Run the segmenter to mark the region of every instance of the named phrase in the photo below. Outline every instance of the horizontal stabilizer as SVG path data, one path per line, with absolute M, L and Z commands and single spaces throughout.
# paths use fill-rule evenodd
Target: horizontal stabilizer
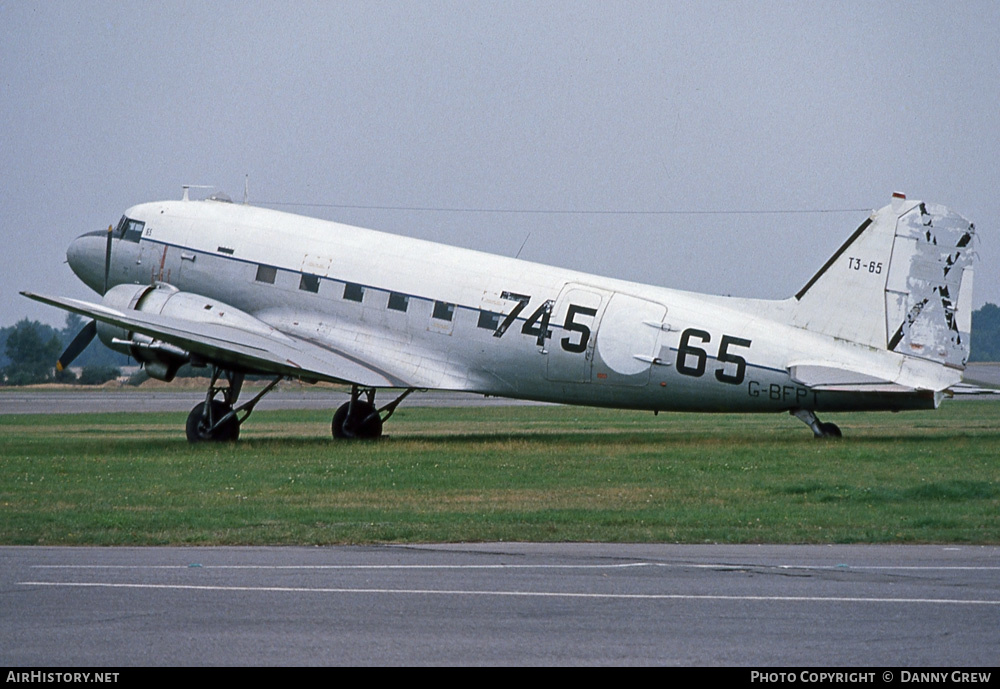
M 831 364 L 822 364 L 802 363 L 789 366 L 788 371 L 793 380 L 801 384 L 811 387 L 816 387 L 833 385 L 838 386 L 851 386 L 877 384 L 891 384 L 891 381 L 866 373 L 848 370 Z
M 926 360 L 910 357 L 889 359 L 878 357 L 865 364 L 857 360 L 851 362 L 809 361 L 800 361 L 789 364 L 788 373 L 796 382 L 814 389 L 882 389 L 886 386 L 894 386 L 907 390 L 928 390 L 939 391 L 961 382 L 961 371 Z
M 838 385 L 834 384 L 826 385 L 818 385 L 812 388 L 817 391 L 828 392 L 872 393 L 891 393 L 910 396 L 916 392 L 913 388 L 892 383 L 885 383 L 883 384 L 872 384 Z M 930 395 L 940 394 L 932 391 L 923 391 Z

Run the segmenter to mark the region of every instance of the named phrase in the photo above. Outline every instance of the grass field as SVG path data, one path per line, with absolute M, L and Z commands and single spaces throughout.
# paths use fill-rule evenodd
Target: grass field
M 1000 543 L 1000 402 L 951 402 L 935 412 L 823 415 L 843 428 L 844 440 L 816 440 L 804 424 L 785 415 L 652 414 L 564 407 L 401 408 L 386 426 L 387 437 L 378 443 L 340 443 L 329 439 L 330 412 L 257 412 L 244 427 L 239 444 L 190 446 L 183 437 L 184 414 L 92 414 L 0 416 L 0 543 L 126 545 L 175 544 L 310 544 L 500 540 L 722 543 Z

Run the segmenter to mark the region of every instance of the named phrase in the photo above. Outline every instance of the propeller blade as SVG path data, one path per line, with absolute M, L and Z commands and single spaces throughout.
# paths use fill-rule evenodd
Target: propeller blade
M 97 332 L 97 322 L 92 320 L 82 329 L 72 341 L 60 357 L 56 364 L 57 371 L 64 371 L 80 353 L 90 344 Z
M 108 290 L 109 276 L 112 247 L 112 237 L 113 227 L 109 224 L 107 235 L 104 280 L 104 288 L 102 294 L 106 294 Z

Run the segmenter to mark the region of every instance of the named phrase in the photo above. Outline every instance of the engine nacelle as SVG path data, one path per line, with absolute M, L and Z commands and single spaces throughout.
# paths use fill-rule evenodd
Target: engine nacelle
M 169 284 L 158 283 L 154 285 L 119 285 L 112 288 L 105 294 L 102 304 L 121 312 L 136 311 L 181 319 L 193 323 L 208 323 L 224 325 L 263 335 L 271 334 L 272 328 L 256 318 L 225 303 L 196 294 L 181 291 Z M 140 333 L 98 322 L 98 336 L 104 344 L 114 350 L 130 355 L 142 364 L 150 376 L 168 382 L 172 380 L 181 366 L 191 360 L 191 354 L 176 346 Z
M 114 350 L 131 356 L 142 365 L 150 377 L 169 382 L 173 380 L 179 368 L 190 360 L 190 355 L 183 350 L 140 333 L 136 333 L 98 321 L 97 334 L 102 343 Z M 180 292 L 170 285 L 123 285 L 112 287 L 105 295 L 102 301 L 102 305 L 124 312 L 131 310 L 155 313 L 160 313 L 166 300 L 173 294 Z

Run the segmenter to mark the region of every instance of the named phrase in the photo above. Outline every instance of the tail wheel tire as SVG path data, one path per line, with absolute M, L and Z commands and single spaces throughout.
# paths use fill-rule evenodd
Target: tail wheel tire
M 842 433 L 839 427 L 832 423 L 827 422 L 819 424 L 822 433 L 822 437 L 837 438 L 842 438 Z
M 239 434 L 239 423 L 235 415 L 213 429 L 209 427 L 208 419 L 204 418 L 205 402 L 194 406 L 187 419 L 186 428 L 187 439 L 192 443 L 203 442 L 228 442 L 237 441 Z M 211 419 L 214 424 L 233 409 L 220 400 L 211 400 Z

